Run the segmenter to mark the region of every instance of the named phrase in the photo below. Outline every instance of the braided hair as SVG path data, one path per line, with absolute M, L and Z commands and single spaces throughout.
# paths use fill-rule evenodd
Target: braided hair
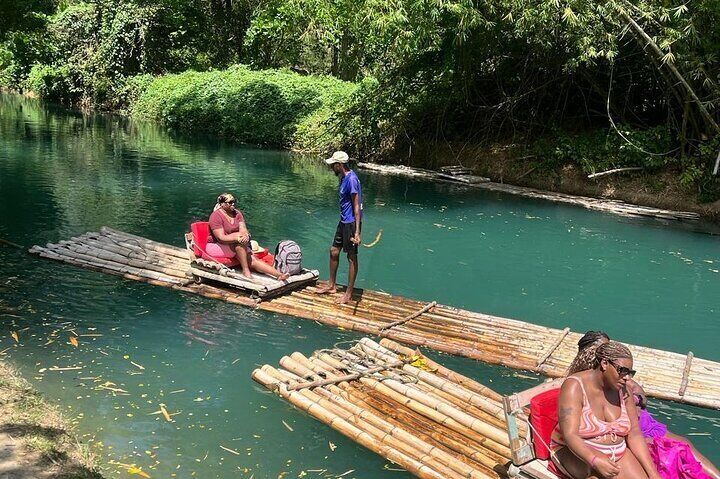
M 596 365 L 596 349 L 602 344 L 610 341 L 609 337 L 604 331 L 588 331 L 582 336 L 578 342 L 578 352 L 576 356 L 573 360 L 568 370 L 566 375 L 570 375 L 584 370 L 593 369 Z
M 609 342 L 602 344 L 595 349 L 595 359 L 593 368 L 597 368 L 600 363 L 603 359 L 612 362 L 622 359 L 627 359 L 632 360 L 633 358 L 632 354 L 628 347 L 619 342 L 613 341 L 609 341 Z

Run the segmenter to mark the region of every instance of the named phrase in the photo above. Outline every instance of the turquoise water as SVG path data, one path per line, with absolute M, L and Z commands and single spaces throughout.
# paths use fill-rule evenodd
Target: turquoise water
M 20 367 L 32 384 L 77 421 L 78 430 L 104 460 L 109 477 L 129 477 L 122 464 L 136 464 L 156 477 L 247 478 L 304 477 L 333 477 L 352 470 L 345 478 L 404 478 L 408 475 L 264 391 L 250 380 L 250 371 L 263 363 L 277 364 L 281 356 L 297 350 L 307 353 L 360 336 L 289 317 L 265 313 L 42 260 L 0 244 L 0 352 Z M 676 224 L 632 219 L 463 187 L 359 172 L 365 195 L 365 241 L 370 242 L 381 227 L 384 233 L 377 247 L 361 251 L 360 286 L 557 327 L 571 326 L 574 330 L 603 329 L 617 339 L 720 360 L 717 343 L 720 333 L 720 238 Z M 88 116 L 40 106 L 34 101 L 0 95 L 0 238 L 26 246 L 59 240 L 106 225 L 179 246 L 190 221 L 208 216 L 215 196 L 226 189 L 236 194 L 255 238 L 268 245 L 289 237 L 302 245 L 306 261 L 327 276 L 327 250 L 337 222 L 336 180 L 316 158 L 305 158 L 284 152 L 252 149 L 205 138 L 175 138 L 152 127 L 107 116 Z M 705 454 L 720 463 L 720 412 L 655 401 L 652 408 L 678 433 L 687 434 Z M 431 352 L 434 358 L 503 392 L 517 391 L 533 381 L 524 374 Z M 171 424 L 155 413 L 161 402 L 175 415 Z M 78 349 L 68 343 L 71 331 L 80 335 Z M 10 336 L 11 330 L 19 332 L 19 345 Z M 125 390 L 128 395 L 110 392 L 107 387 Z M 52 372 L 52 367 L 81 369 Z

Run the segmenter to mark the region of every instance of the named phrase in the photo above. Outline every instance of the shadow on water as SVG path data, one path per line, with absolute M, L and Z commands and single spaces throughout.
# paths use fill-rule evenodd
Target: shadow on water
M 399 478 L 407 475 L 261 389 L 250 380 L 252 369 L 297 350 L 304 354 L 361 336 L 298 319 L 244 308 L 37 259 L 0 244 L 0 348 L 36 387 L 78 422 L 83 438 L 108 463 L 138 464 L 155 477 L 274 477 L 318 469 L 348 478 Z M 463 187 L 360 172 L 365 194 L 365 241 L 383 228 L 381 243 L 361 252 L 359 286 L 557 327 L 571 326 L 575 330 L 602 329 L 618 339 L 719 360 L 716 339 L 720 333 L 717 299 L 720 295 L 720 255 L 716 237 L 650 220 L 636 220 Z M 189 222 L 207 217 L 217 194 L 230 189 L 238 198 L 254 237 L 267 246 L 290 237 L 303 246 L 304 262 L 327 276 L 327 252 L 337 221 L 337 181 L 321 162 L 284 152 L 248 148 L 202 137 L 171 138 L 159 128 L 108 115 L 83 115 L 45 107 L 15 96 L 0 95 L 0 237 L 23 245 L 42 244 L 108 226 L 180 246 Z M 700 449 L 720 462 L 720 413 L 659 402 L 653 404 L 679 433 L 703 433 L 692 438 Z M 433 358 L 505 394 L 538 382 L 537 376 L 428 351 Z M 171 412 L 173 422 L 166 422 L 158 412 L 160 402 Z M 78 347 L 71 346 L 68 336 L 77 335 Z M 347 273 L 343 261 L 339 278 Z

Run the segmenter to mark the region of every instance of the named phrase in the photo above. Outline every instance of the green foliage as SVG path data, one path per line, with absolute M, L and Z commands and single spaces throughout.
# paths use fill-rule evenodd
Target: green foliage
M 40 96 L 51 101 L 62 102 L 71 102 L 77 100 L 83 93 L 82 82 L 81 75 L 73 71 L 70 66 L 66 65 L 58 67 L 48 65 L 36 64 L 31 70 L 25 83 L 26 87 Z
M 585 173 L 590 174 L 616 168 L 631 167 L 641 167 L 647 170 L 655 170 L 675 161 L 671 147 L 674 139 L 664 127 L 640 130 L 620 125 L 619 130 L 622 136 L 613 130 L 608 131 L 598 130 L 580 134 L 569 134 L 563 131 L 555 131 L 554 134 L 537 142 L 534 148 L 534 153 L 544 160 L 546 167 L 556 167 L 568 164 L 578 165 Z
M 716 132 L 688 91 L 689 87 L 716 119 L 720 108 L 720 28 L 720 5 L 709 1 L 681 4 L 658 0 L 590 2 L 582 0 L 276 0 L 7 0 L 0 9 L 12 17 L 0 27 L 0 83 L 29 86 L 45 98 L 115 109 L 132 109 L 135 115 L 158 119 L 177 129 L 213 132 L 242 141 L 312 150 L 346 147 L 360 157 L 380 157 L 416 142 L 531 143 L 533 138 L 553 138 L 537 146 L 549 166 L 572 163 L 589 172 L 622 166 L 641 166 L 647 169 L 683 166 L 685 184 L 695 187 L 703 183 L 711 158 L 700 149 Z M 327 75 L 358 83 L 352 85 L 316 75 Z M 673 66 L 686 82 L 679 82 L 668 67 Z M 623 138 L 608 127 L 620 123 Z M 263 71 L 229 66 L 241 63 Z M 281 68 L 309 75 L 304 78 Z M 672 152 L 668 156 L 647 153 Z
M 253 71 L 241 64 L 224 71 L 192 72 L 159 77 L 142 93 L 131 110 L 134 117 L 161 121 L 172 128 L 183 131 L 205 131 L 242 142 L 278 146 L 289 146 L 295 143 L 311 148 L 324 144 L 332 136 L 325 128 L 331 110 L 355 90 L 355 85 L 329 77 L 313 76 L 302 76 L 286 70 Z

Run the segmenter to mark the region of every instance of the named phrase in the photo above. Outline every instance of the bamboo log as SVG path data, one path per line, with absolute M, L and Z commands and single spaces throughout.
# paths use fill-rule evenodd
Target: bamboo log
M 434 361 L 430 358 L 424 357 L 429 369 L 433 371 L 437 374 L 449 380 L 459 384 L 477 393 L 485 396 L 493 400 L 498 402 L 502 401 L 502 396 L 491 389 L 467 377 L 449 369 Z M 412 356 L 416 352 L 410 348 L 401 345 L 389 339 L 385 338 L 380 341 L 380 345 L 405 356 Z
M 309 400 L 299 393 L 284 391 L 282 387 L 277 390 L 281 396 L 297 407 L 346 436 L 374 452 L 383 456 L 404 468 L 418 477 L 424 479 L 443 479 L 442 475 L 426 465 L 378 441 L 358 428 L 336 416 Z M 277 382 L 260 370 L 254 370 L 252 377 L 255 381 L 267 386 Z
M 678 396 L 682 397 L 685 393 L 688 383 L 690 370 L 692 362 L 694 356 L 692 352 L 687 353 L 687 357 L 684 368 L 680 387 L 678 392 Z
M 476 394 L 448 380 L 422 370 L 410 364 L 401 363 L 403 372 L 409 375 L 427 383 L 437 389 L 451 394 L 466 403 L 475 406 L 496 418 L 504 422 L 505 418 L 504 409 L 498 402 L 494 402 L 478 394 Z M 378 357 L 388 362 L 396 359 L 381 350 L 382 346 L 367 338 L 362 338 L 358 343 L 366 353 L 374 357 Z
M 433 308 L 437 305 L 437 301 L 432 302 L 427 304 L 420 310 L 400 320 L 392 322 L 389 324 L 381 328 L 381 335 L 385 335 L 387 330 L 391 328 L 408 322 Z
M 414 394 L 401 384 L 397 384 L 391 380 L 381 381 L 365 377 L 357 379 L 365 385 L 430 419 L 482 443 L 492 450 L 504 455 L 509 455 L 509 441 L 506 433 L 466 415 L 423 394 Z
M 358 408 L 339 396 L 333 394 L 322 388 L 318 388 L 317 392 L 305 389 L 299 392 L 307 398 L 332 412 L 348 422 L 355 425 L 378 440 L 387 443 L 424 463 L 432 463 L 432 467 L 449 477 L 465 477 L 483 479 L 487 477 L 471 467 L 444 451 L 428 444 L 420 440 L 402 428 L 392 426 L 369 411 Z M 283 380 L 284 371 L 277 371 L 277 378 Z
M 286 357 L 282 358 L 280 362 L 281 366 L 286 369 L 301 377 L 310 377 L 316 374 L 323 373 L 323 376 L 332 377 L 333 371 L 337 372 L 337 366 L 342 367 L 342 363 L 330 361 L 332 364 L 328 365 L 330 369 L 326 369 L 321 366 L 322 362 L 313 362 L 304 357 L 299 353 L 293 353 L 290 358 Z M 493 459 L 489 462 L 486 455 L 484 460 L 480 459 L 486 466 L 491 467 L 497 464 L 497 458 Z M 334 390 L 334 394 L 338 394 L 342 390 L 337 388 L 337 384 L 330 387 Z M 323 388 L 316 388 L 314 391 L 321 395 Z M 350 383 L 345 383 L 346 388 L 350 387 Z M 464 435 L 466 442 L 469 438 Z M 484 441 L 484 438 L 480 438 L 480 441 Z M 478 446 L 482 443 L 478 441 Z
M 542 366 L 545 362 L 555 351 L 560 345 L 566 337 L 570 331 L 570 327 L 565 327 L 562 332 L 558 338 L 544 354 L 538 360 L 537 365 L 538 367 Z

